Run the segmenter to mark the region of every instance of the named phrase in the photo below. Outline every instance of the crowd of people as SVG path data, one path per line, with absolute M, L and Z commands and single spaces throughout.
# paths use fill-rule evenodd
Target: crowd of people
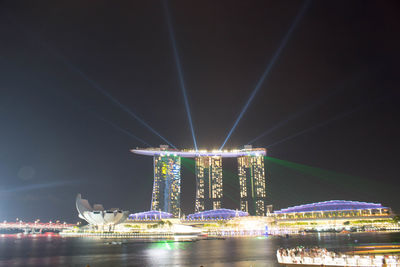
M 343 255 L 340 253 L 336 253 L 332 251 L 329 251 L 325 248 L 314 247 L 310 248 L 305 248 L 301 246 L 293 248 L 282 248 L 278 249 L 278 252 L 280 256 L 291 257 L 293 258 L 298 257 L 313 257 L 311 258 L 318 257 L 340 257 Z
M 317 247 L 307 248 L 300 246 L 301 247 L 289 248 L 281 248 L 277 250 L 277 255 L 279 263 L 296 264 L 308 264 L 329 265 L 335 265 L 339 266 L 343 264 L 347 266 L 400 266 L 400 259 L 399 255 L 360 255 L 329 251 L 325 248 L 321 248 Z

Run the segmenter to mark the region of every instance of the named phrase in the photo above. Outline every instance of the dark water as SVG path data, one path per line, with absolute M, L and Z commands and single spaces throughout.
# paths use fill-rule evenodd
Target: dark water
M 379 243 L 400 242 L 400 234 L 380 233 L 360 233 L 351 235 L 343 234 L 311 234 L 303 236 L 292 236 L 288 238 L 279 237 L 255 238 L 229 238 L 225 240 L 204 240 L 193 242 L 170 242 L 162 241 L 149 243 L 132 240 L 116 240 L 124 243 L 113 245 L 107 244 L 110 240 L 85 238 L 39 237 L 0 237 L 0 266 L 84 266 L 88 264 L 92 267 L 117 266 L 228 266 L 279 266 L 276 260 L 275 253 L 279 247 L 291 247 L 299 245 L 310 246 L 320 246 L 329 248 L 350 247 L 356 244 L 369 243 Z

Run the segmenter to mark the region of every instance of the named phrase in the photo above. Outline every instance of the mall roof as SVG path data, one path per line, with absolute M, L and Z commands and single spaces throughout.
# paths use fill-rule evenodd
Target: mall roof
M 132 153 L 149 156 L 159 155 L 166 156 L 170 155 L 175 156 L 186 157 L 191 158 L 201 156 L 213 156 L 228 157 L 251 156 L 255 156 L 266 155 L 266 148 L 251 148 L 231 150 L 215 150 L 209 151 L 211 150 L 180 150 L 168 148 L 146 148 L 144 149 L 140 148 L 132 149 L 131 150 Z
M 218 219 L 227 219 L 235 217 L 246 216 L 250 215 L 246 212 L 236 210 L 226 209 L 217 209 L 215 210 L 209 210 L 192 214 L 188 215 L 186 219 L 193 220 L 199 220 Z
M 131 214 L 129 215 L 129 219 L 132 220 L 157 220 L 169 218 L 171 218 L 174 216 L 170 213 L 169 213 L 161 211 L 157 211 L 151 210 L 153 211 L 148 211 Z
M 332 200 L 328 201 L 320 202 L 310 204 L 306 204 L 287 208 L 276 211 L 273 212 L 277 214 L 286 213 L 298 213 L 302 212 L 325 211 L 331 211 L 352 210 L 375 209 L 387 208 L 378 203 L 373 203 L 353 201 L 339 200 Z

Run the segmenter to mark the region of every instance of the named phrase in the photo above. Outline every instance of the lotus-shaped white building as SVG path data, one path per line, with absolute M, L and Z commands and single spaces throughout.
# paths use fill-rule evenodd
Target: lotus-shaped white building
M 100 226 L 102 227 L 107 226 L 111 227 L 117 224 L 124 222 L 127 218 L 129 214 L 129 211 L 123 211 L 117 208 L 110 209 L 105 211 L 101 204 L 94 204 L 92 208 L 87 199 L 81 199 L 81 194 L 78 194 L 76 200 L 76 207 L 79 213 L 79 217 L 87 221 L 91 225 Z

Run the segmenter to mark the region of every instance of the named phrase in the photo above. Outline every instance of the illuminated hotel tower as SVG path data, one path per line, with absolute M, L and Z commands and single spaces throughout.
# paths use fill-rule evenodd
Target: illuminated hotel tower
M 264 160 L 265 150 L 260 148 L 264 153 L 256 154 L 258 153 L 251 153 L 255 151 L 255 149 L 251 149 L 251 146 L 245 146 L 244 151 L 248 149 L 252 151 L 247 155 L 243 155 L 238 157 L 238 170 L 240 189 L 240 210 L 248 212 L 252 215 L 256 215 L 261 216 L 266 214 L 265 206 L 266 190 L 265 179 Z
M 173 214 L 174 216 L 178 216 L 180 211 L 180 177 L 181 157 L 171 154 L 166 154 L 164 155 L 154 155 L 154 178 L 151 207 L 151 210 L 164 211 Z
M 206 210 L 217 209 L 221 208 L 223 194 L 222 171 L 222 156 L 199 156 L 195 158 L 196 189 L 195 213 Z

